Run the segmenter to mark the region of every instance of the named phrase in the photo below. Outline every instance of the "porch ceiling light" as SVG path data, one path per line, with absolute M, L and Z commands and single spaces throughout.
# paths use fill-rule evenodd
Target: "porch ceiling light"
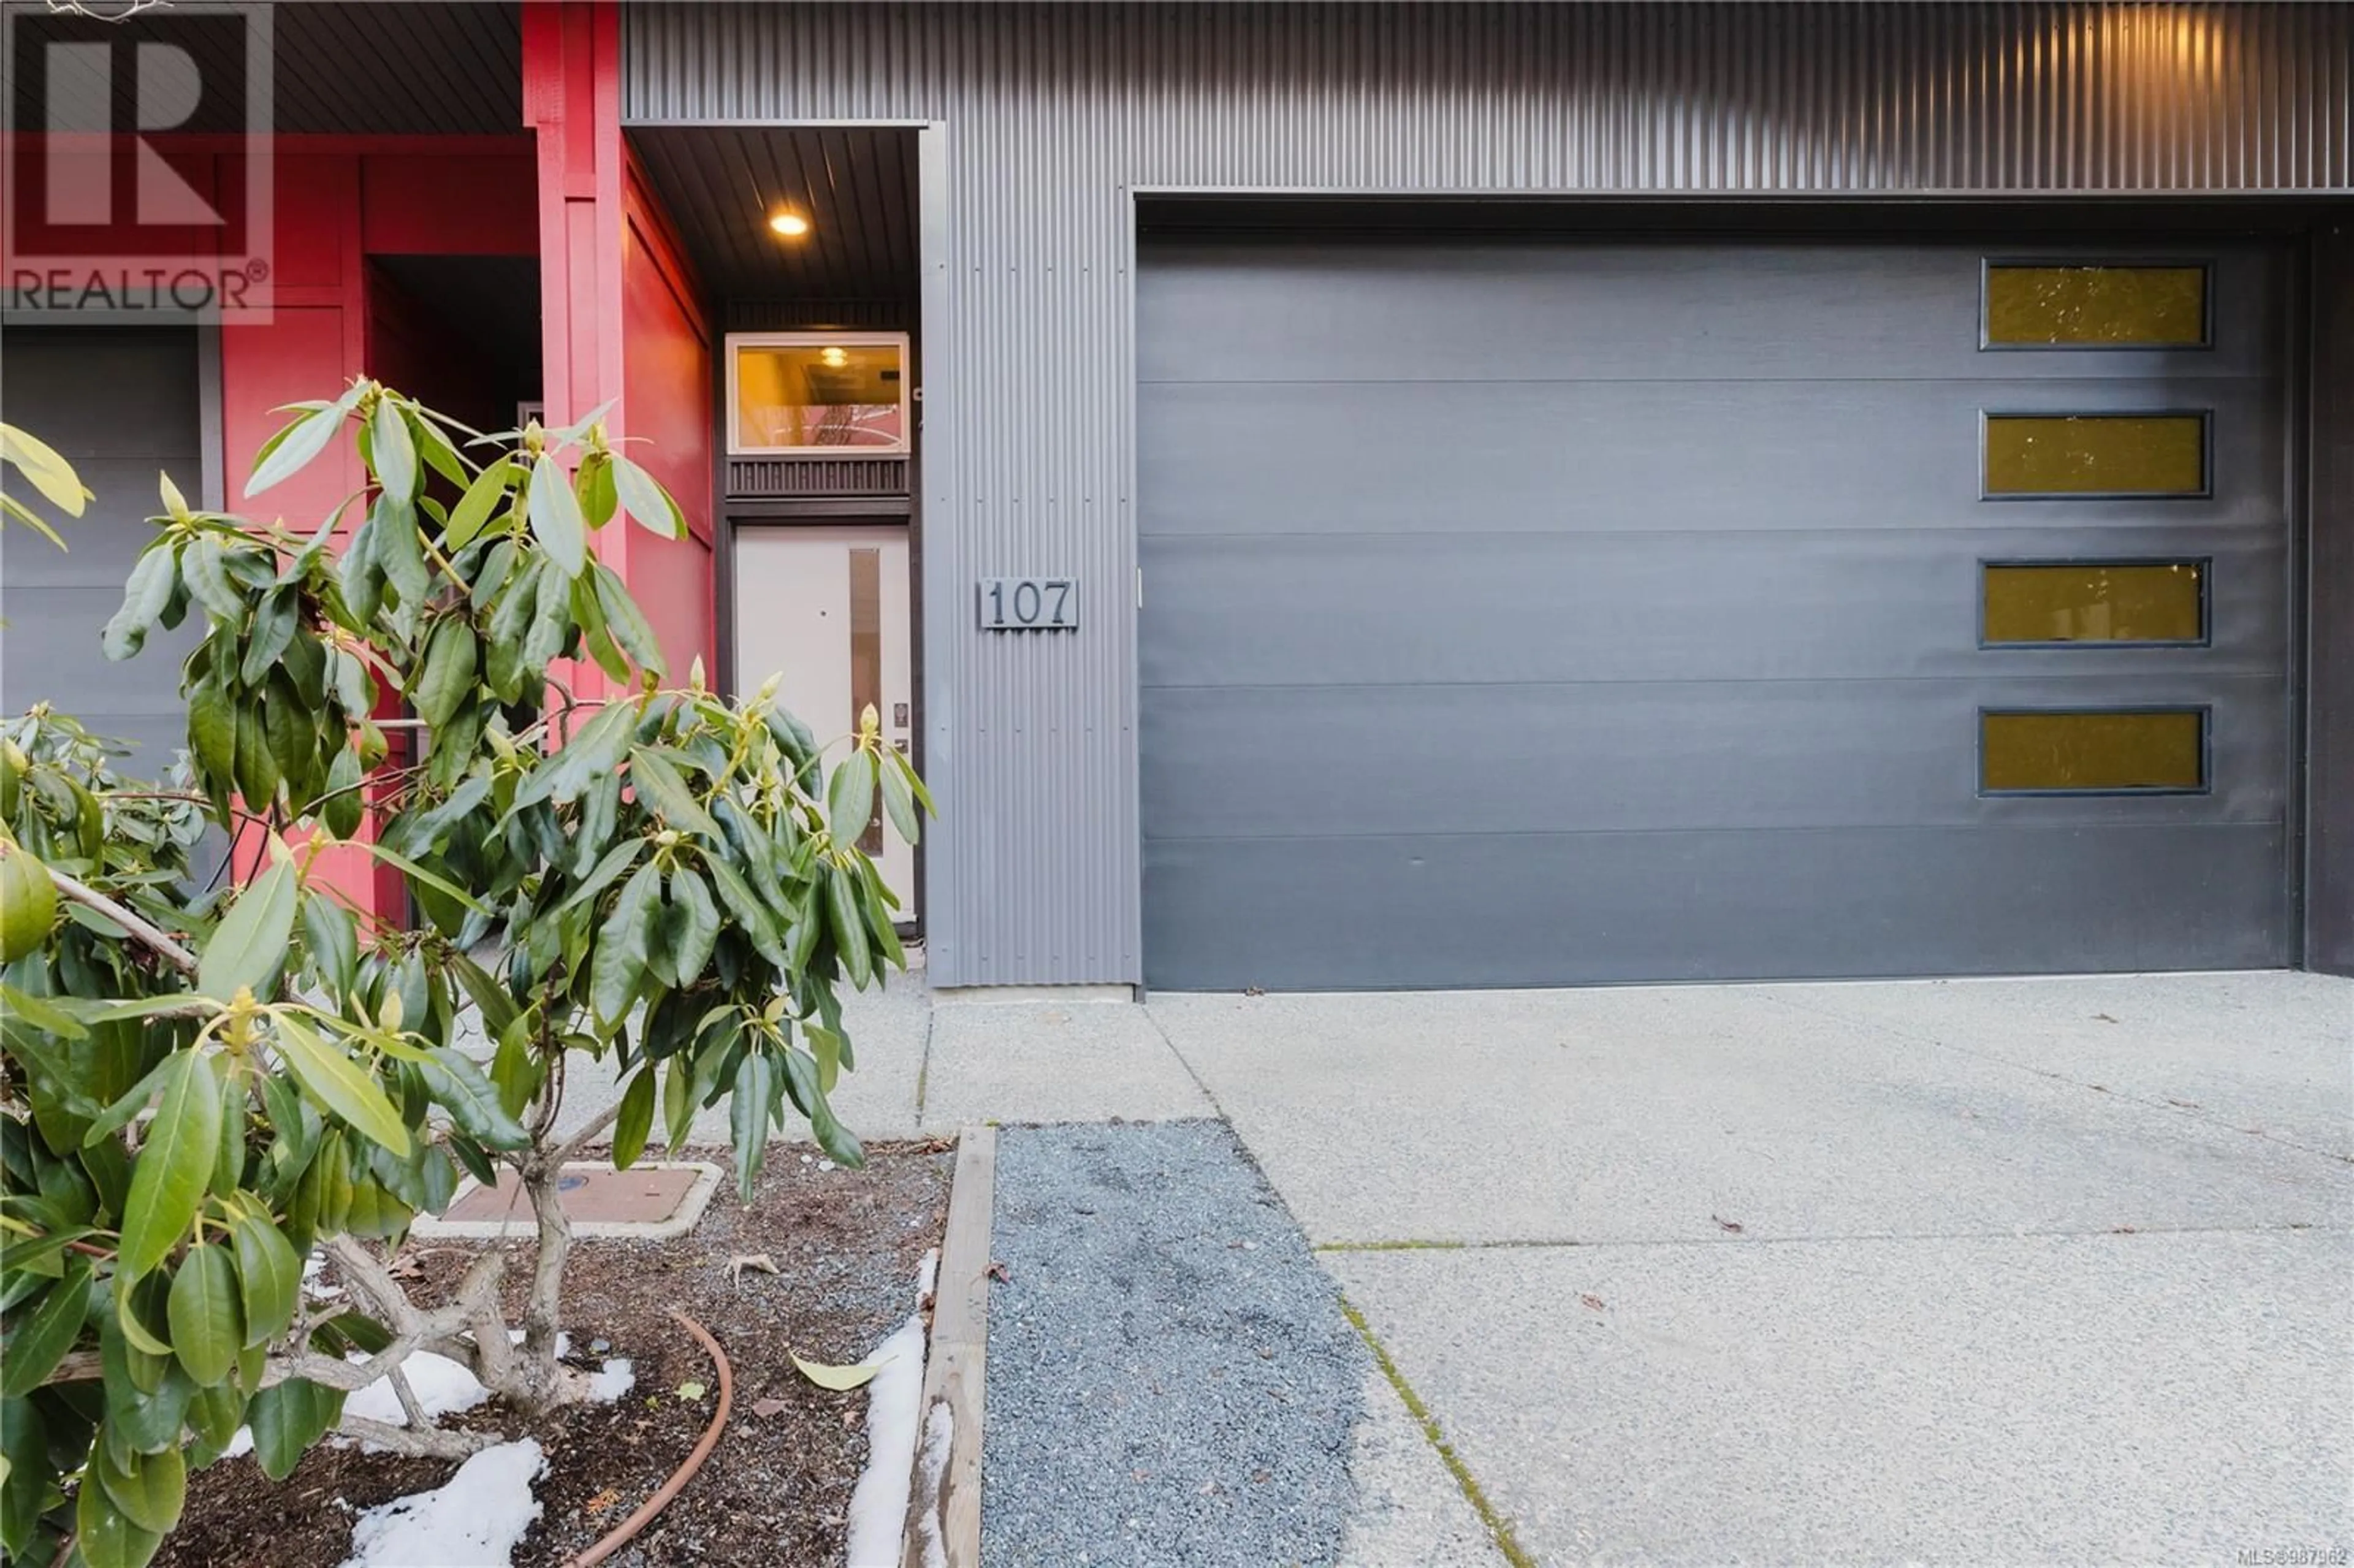
M 780 211 L 769 217 L 768 224 L 773 232 L 785 238 L 800 238 L 809 233 L 811 226 L 807 218 L 792 211 Z
M 822 350 L 820 356 L 821 362 L 829 368 L 842 368 L 846 366 L 848 360 L 847 353 L 842 348 L 830 346 Z

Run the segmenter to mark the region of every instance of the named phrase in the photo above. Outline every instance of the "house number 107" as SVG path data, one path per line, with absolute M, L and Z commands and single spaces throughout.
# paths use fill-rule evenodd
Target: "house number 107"
M 979 580 L 980 627 L 984 630 L 1075 630 L 1077 625 L 1076 581 L 1062 577 L 991 577 Z

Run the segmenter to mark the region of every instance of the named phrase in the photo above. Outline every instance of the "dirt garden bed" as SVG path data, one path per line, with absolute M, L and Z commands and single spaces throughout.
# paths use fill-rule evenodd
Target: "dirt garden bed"
M 635 1385 L 615 1404 L 569 1407 L 533 1423 L 495 1401 L 446 1422 L 539 1441 L 549 1463 L 535 1489 L 544 1512 L 513 1555 L 514 1568 L 549 1568 L 590 1545 L 638 1507 L 682 1463 L 712 1418 L 717 1389 L 708 1359 L 668 1314 L 681 1307 L 710 1330 L 732 1361 L 736 1385 L 729 1427 L 701 1472 L 613 1563 L 625 1568 L 692 1563 L 827 1564 L 843 1561 L 848 1499 L 866 1458 L 866 1392 L 829 1393 L 802 1378 L 787 1353 L 839 1364 L 858 1361 L 909 1316 L 921 1257 L 941 1239 L 954 1153 L 945 1143 L 877 1145 L 864 1171 L 824 1169 L 799 1145 L 774 1148 L 751 1209 L 739 1208 L 728 1180 L 692 1232 L 670 1242 L 578 1241 L 566 1277 L 565 1323 L 584 1365 L 628 1357 Z M 171 1568 L 335 1568 L 350 1552 L 353 1520 L 361 1510 L 444 1484 L 458 1466 L 322 1445 L 282 1483 L 270 1483 L 249 1457 L 224 1460 L 191 1478 L 184 1521 L 155 1561 Z M 398 1264 L 423 1300 L 455 1281 L 480 1244 L 410 1241 Z M 510 1243 L 509 1312 L 517 1312 L 529 1270 L 528 1244 Z M 731 1259 L 766 1255 L 778 1270 L 731 1269 Z

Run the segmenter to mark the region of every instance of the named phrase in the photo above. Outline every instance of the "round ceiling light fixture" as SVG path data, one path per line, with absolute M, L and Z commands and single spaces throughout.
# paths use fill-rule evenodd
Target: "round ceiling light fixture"
M 840 347 L 830 346 L 822 350 L 820 355 L 821 362 L 827 367 L 837 369 L 845 367 L 848 362 L 847 353 Z
M 809 234 L 811 226 L 807 218 L 792 211 L 780 211 L 769 217 L 769 226 L 773 232 L 785 238 L 799 238 Z

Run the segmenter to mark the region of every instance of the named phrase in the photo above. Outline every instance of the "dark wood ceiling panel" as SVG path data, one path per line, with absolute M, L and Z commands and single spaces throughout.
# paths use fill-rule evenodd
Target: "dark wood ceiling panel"
M 278 133 L 504 134 L 522 132 L 520 9 L 512 0 L 420 3 L 405 0 L 283 0 L 270 8 L 271 126 Z M 189 26 L 199 14 L 154 9 L 117 24 L 85 16 L 46 14 L 15 3 L 5 7 L 16 48 L 43 42 L 151 38 L 187 48 L 206 81 L 230 81 L 241 71 L 246 44 L 242 29 L 228 25 Z M 193 132 L 234 133 L 247 129 L 243 101 L 215 95 L 203 100 L 181 129 Z M 132 72 L 117 71 L 118 123 L 131 123 Z
M 913 132 L 898 127 L 637 127 L 628 134 L 714 297 L 740 299 L 913 302 L 917 289 Z M 796 239 L 779 237 L 767 226 L 769 216 L 787 208 L 810 219 L 811 232 Z

